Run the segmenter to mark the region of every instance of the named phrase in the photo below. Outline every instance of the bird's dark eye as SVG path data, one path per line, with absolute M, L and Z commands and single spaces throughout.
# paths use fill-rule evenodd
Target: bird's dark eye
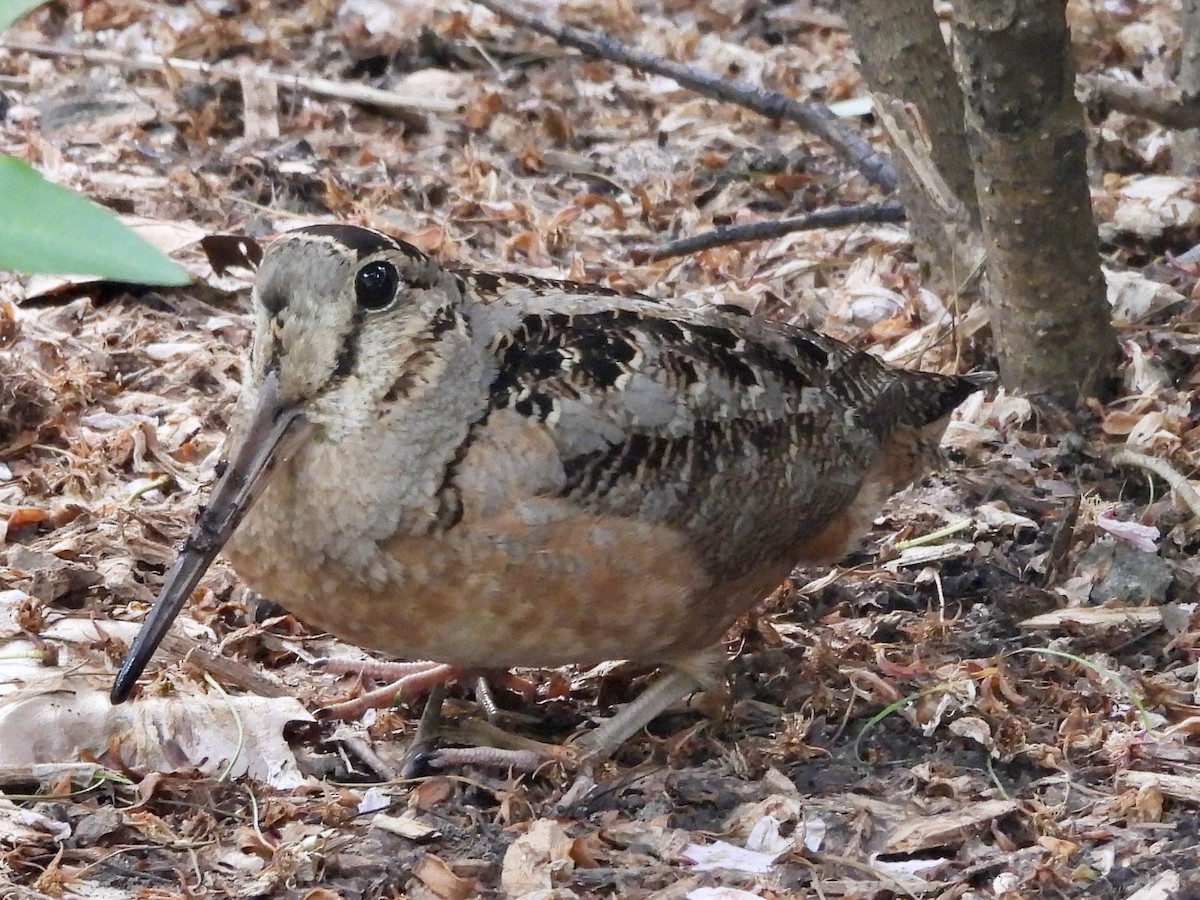
M 358 272 L 355 279 L 355 289 L 357 302 L 363 308 L 369 310 L 379 310 L 388 306 L 395 298 L 400 278 L 396 267 L 389 263 L 376 261 L 363 266 Z

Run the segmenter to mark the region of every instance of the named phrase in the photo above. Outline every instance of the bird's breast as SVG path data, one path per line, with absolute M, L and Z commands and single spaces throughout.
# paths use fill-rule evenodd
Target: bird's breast
M 385 541 L 362 541 L 351 547 L 327 534 L 321 540 L 316 522 L 296 522 L 286 531 L 263 517 L 248 518 L 228 555 L 246 583 L 313 625 L 363 647 L 410 659 L 432 659 L 464 667 L 545 666 L 623 658 L 659 663 L 678 654 L 680 647 L 712 643 L 739 609 L 718 621 L 696 607 L 713 581 L 680 534 L 653 523 L 583 514 L 566 501 L 544 498 L 523 501 L 484 521 L 465 521 L 442 534 L 398 534 Z

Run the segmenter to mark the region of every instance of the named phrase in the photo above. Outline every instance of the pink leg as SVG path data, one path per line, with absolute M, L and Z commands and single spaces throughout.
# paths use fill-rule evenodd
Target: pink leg
M 436 750 L 428 761 L 430 768 L 443 769 L 459 766 L 474 766 L 530 773 L 535 772 L 557 759 L 548 753 L 525 749 L 517 750 L 488 747 L 466 747 L 464 748 L 447 748 Z
M 401 698 L 409 699 L 429 692 L 430 696 L 404 767 L 405 777 L 413 776 L 422 759 L 433 768 L 444 768 L 456 765 L 471 765 L 531 772 L 556 759 L 558 748 L 523 739 L 481 722 L 474 723 L 473 729 L 481 736 L 504 744 L 517 745 L 506 748 L 485 746 L 432 750 L 438 726 L 442 695 L 438 688 L 446 682 L 469 674 L 452 666 L 430 662 L 389 662 L 324 659 L 317 662 L 318 667 L 336 674 L 354 674 L 362 677 L 390 681 L 386 686 L 363 693 L 357 698 L 325 707 L 317 713 L 321 718 L 346 720 L 358 718 L 371 708 L 388 708 Z M 479 674 L 474 684 L 478 702 L 489 720 L 498 716 L 498 711 L 485 676 Z
M 420 696 L 435 686 L 453 679 L 461 672 L 452 666 L 430 662 L 360 662 L 338 659 L 321 660 L 320 667 L 336 674 L 357 674 L 369 678 L 392 679 L 386 686 L 365 693 L 354 699 L 324 707 L 319 713 L 321 717 L 345 720 L 358 718 L 371 708 L 388 708 L 402 698 L 408 699 Z
M 475 735 L 496 746 L 480 746 L 434 751 L 428 762 L 435 767 L 463 764 L 505 768 L 530 772 L 551 761 L 587 771 L 609 758 L 618 747 L 672 705 L 698 689 L 718 682 L 725 659 L 724 647 L 708 648 L 676 662 L 659 676 L 640 696 L 594 730 L 561 747 L 523 739 L 480 721 L 463 731 L 486 729 L 488 733 Z M 393 680 L 384 687 L 367 692 L 352 700 L 328 706 L 318 713 L 322 718 L 353 719 L 370 709 L 391 707 L 399 699 L 417 697 L 446 682 L 472 674 L 483 678 L 478 671 L 470 672 L 434 662 L 357 662 L 328 658 L 318 664 L 330 672 Z M 423 749 L 433 740 L 441 698 L 423 719 L 416 744 Z M 496 712 L 485 681 L 476 696 L 490 719 Z M 428 751 L 420 748 L 419 755 L 424 756 Z

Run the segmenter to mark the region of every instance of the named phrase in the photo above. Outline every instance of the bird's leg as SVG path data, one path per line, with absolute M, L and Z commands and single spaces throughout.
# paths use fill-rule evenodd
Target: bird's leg
M 410 698 L 428 692 L 426 703 L 402 766 L 402 777 L 415 777 L 424 767 L 445 768 L 456 765 L 479 765 L 491 768 L 508 768 L 520 771 L 532 771 L 545 764 L 559 748 L 521 739 L 496 727 L 479 724 L 472 729 L 479 736 L 502 745 L 515 743 L 515 748 L 484 746 L 436 749 L 447 682 L 466 674 L 462 670 L 446 665 L 429 662 L 390 662 L 326 659 L 319 661 L 320 667 L 337 674 L 353 674 L 381 680 L 392 679 L 386 686 L 368 692 L 352 700 L 326 707 L 321 712 L 322 717 L 347 720 L 359 717 L 369 709 L 391 707 L 399 697 Z M 476 699 L 488 722 L 493 722 L 502 715 L 493 695 L 486 673 L 479 673 L 472 679 Z
M 563 747 L 522 739 L 477 721 L 466 730 L 501 746 L 479 746 L 443 749 L 434 752 L 429 759 L 431 767 L 441 768 L 457 764 L 476 765 L 532 772 L 548 763 L 560 763 L 571 769 L 590 770 L 605 760 L 625 742 L 662 713 L 696 690 L 712 686 L 718 681 L 725 662 L 724 648 L 717 646 L 676 662 L 633 701 L 598 727 Z
M 496 700 L 490 683 L 486 674 L 479 674 L 474 681 L 474 694 L 477 703 L 489 723 L 495 724 L 502 714 Z
M 447 682 L 463 677 L 466 673 L 461 669 L 428 661 L 408 662 L 356 661 L 330 658 L 315 661 L 318 667 L 334 674 L 352 674 L 367 678 L 389 681 L 387 685 L 352 700 L 326 707 L 322 714 L 328 718 L 351 719 L 360 716 L 369 708 L 385 708 L 394 704 L 400 698 L 411 699 Z M 494 724 L 505 714 L 496 701 L 487 672 L 474 673 L 472 685 L 476 701 L 488 721 Z M 490 674 L 495 677 L 504 674 L 502 670 L 494 670 Z
M 702 686 L 695 677 L 685 672 L 673 669 L 664 673 L 634 700 L 598 727 L 575 740 L 574 745 L 583 750 L 586 758 L 594 762 L 603 761 L 622 744 L 668 708 Z
M 675 663 L 634 700 L 598 727 L 575 740 L 572 746 L 581 752 L 583 766 L 592 766 L 607 759 L 619 746 L 638 732 L 663 712 L 696 690 L 711 686 L 716 683 L 725 661 L 724 648 L 717 646 Z
M 429 761 L 431 753 L 435 753 L 434 748 L 441 719 L 441 711 L 446 691 L 445 682 L 432 686 L 416 730 L 406 754 L 401 769 L 401 778 L 415 778 Z
M 428 755 L 427 760 L 431 768 L 442 769 L 465 765 L 521 772 L 534 772 L 548 764 L 557 762 L 571 765 L 573 761 L 569 749 L 516 735 L 485 721 L 476 720 L 464 723 L 455 729 L 453 739 L 465 742 L 469 746 L 440 748 Z
M 441 711 L 446 691 L 444 683 L 432 687 L 401 769 L 402 778 L 418 777 L 426 768 L 443 769 L 461 765 L 469 765 L 532 772 L 561 755 L 561 748 L 532 741 L 512 735 L 493 725 L 477 721 L 469 730 L 468 739 L 473 735 L 493 740 L 502 746 L 481 745 L 457 748 L 435 748 L 441 723 Z M 498 711 L 485 675 L 480 674 L 475 680 L 476 697 L 489 721 Z
M 386 686 L 365 693 L 354 699 L 324 707 L 320 714 L 324 718 L 348 720 L 360 717 L 369 709 L 391 707 L 399 699 L 416 697 L 457 677 L 461 672 L 453 666 L 431 662 L 366 662 L 335 659 L 324 659 L 318 664 L 326 670 L 338 674 L 357 674 L 364 677 L 392 680 Z
M 718 646 L 675 664 L 658 678 L 637 698 L 599 726 L 564 747 L 527 740 L 480 722 L 472 723 L 463 729 L 462 736 L 468 739 L 475 737 L 496 745 L 438 749 L 427 758 L 433 768 L 444 768 L 455 765 L 473 765 L 522 771 L 534 771 L 549 763 L 563 764 L 569 769 L 590 769 L 607 759 L 618 747 L 663 712 L 696 690 L 713 684 L 725 661 L 724 649 Z M 477 697 L 486 712 L 488 702 Z
M 497 745 L 430 750 L 440 719 L 440 711 L 444 694 L 439 688 L 464 672 L 451 666 L 429 662 L 411 663 L 354 662 L 342 660 L 322 660 L 321 665 L 329 671 L 395 679 L 392 683 L 345 702 L 326 707 L 321 714 L 328 718 L 354 719 L 368 709 L 392 705 L 399 696 L 410 697 L 432 690 L 405 766 L 408 770 L 423 761 L 438 769 L 454 765 L 476 765 L 530 772 L 551 761 L 588 769 L 607 759 L 616 749 L 662 713 L 695 691 L 715 684 L 725 662 L 724 648 L 717 646 L 674 663 L 638 697 L 600 725 L 563 748 L 518 737 L 491 725 L 473 724 L 462 733 L 468 740 L 473 736 Z M 485 674 L 477 673 L 474 686 L 477 700 L 489 721 L 500 715 Z

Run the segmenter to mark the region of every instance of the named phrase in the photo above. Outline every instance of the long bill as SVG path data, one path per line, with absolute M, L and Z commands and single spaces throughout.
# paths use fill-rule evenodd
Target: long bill
M 206 507 L 202 509 L 118 673 L 110 694 L 111 703 L 121 703 L 129 697 L 135 683 L 186 601 L 244 516 L 261 494 L 280 464 L 290 458 L 309 436 L 312 429 L 299 410 L 283 401 L 276 372 L 270 371 L 261 384 L 257 404 L 250 424 L 233 458 L 215 484 Z

